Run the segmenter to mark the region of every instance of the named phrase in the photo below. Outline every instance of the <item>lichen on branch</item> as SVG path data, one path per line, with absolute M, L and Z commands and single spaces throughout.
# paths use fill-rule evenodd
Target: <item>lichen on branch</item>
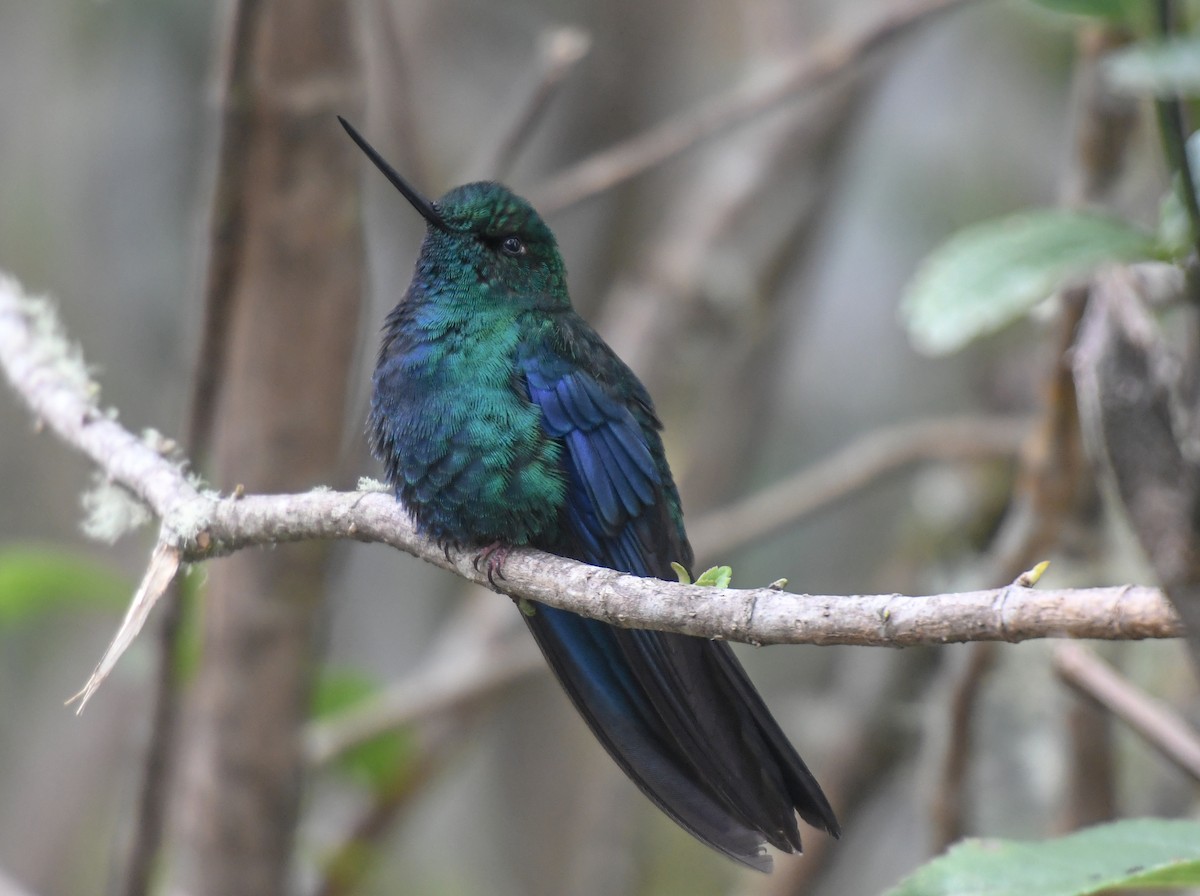
M 352 493 L 321 489 L 301 494 L 223 496 L 202 487 L 165 440 L 137 437 L 99 407 L 98 393 L 79 351 L 68 339 L 49 300 L 28 297 L 13 278 L 0 273 L 0 368 L 40 425 L 91 459 L 104 481 L 132 493 L 160 522 L 158 540 L 134 605 L 84 693 L 93 692 L 181 566 L 259 545 L 318 539 L 350 539 L 388 544 L 485 586 L 488 574 L 475 568 L 472 551 L 444 550 L 420 533 L 394 497 L 369 480 Z M 898 646 L 985 640 L 1021 641 L 1034 638 L 1067 637 L 1117 640 L 1176 637 L 1183 634 L 1178 619 L 1158 588 L 1135 586 L 1054 590 L 1031 589 L 1017 584 L 991 590 L 923 596 L 885 595 L 828 596 L 792 594 L 772 588 L 720 589 L 636 577 L 531 550 L 511 552 L 496 588 L 509 596 L 563 608 L 620 626 L 658 629 L 756 644 L 793 643 Z

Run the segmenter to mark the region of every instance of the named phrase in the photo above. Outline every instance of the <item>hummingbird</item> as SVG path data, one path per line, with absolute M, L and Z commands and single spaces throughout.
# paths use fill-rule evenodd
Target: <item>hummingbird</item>
M 421 215 L 427 226 L 411 282 L 401 302 L 387 315 L 374 375 L 368 428 L 373 450 L 384 466 L 386 479 L 422 533 L 444 545 L 478 550 L 493 577 L 511 548 L 528 547 L 634 575 L 674 580 L 673 562 L 690 569 L 693 558 L 654 406 L 645 386 L 571 306 L 563 262 L 554 235 L 530 203 L 496 182 L 460 185 L 432 202 L 407 182 L 347 121 L 338 119 L 358 146 Z M 692 836 L 739 863 L 764 872 L 773 866 L 765 842 L 789 854 L 802 851 L 796 816 L 838 838 L 840 829 L 824 793 L 771 714 L 727 643 L 660 631 L 621 628 L 539 603 L 521 602 L 523 618 L 558 681 L 601 745 L 648 798 Z

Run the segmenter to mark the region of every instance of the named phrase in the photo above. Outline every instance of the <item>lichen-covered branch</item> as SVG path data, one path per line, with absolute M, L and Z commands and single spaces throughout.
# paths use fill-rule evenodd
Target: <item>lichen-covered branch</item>
M 1183 633 L 1178 619 L 1158 588 L 1135 586 L 1055 590 L 1013 587 L 920 597 L 895 594 L 840 596 L 794 594 L 767 588 L 719 590 L 635 577 L 526 549 L 511 553 L 496 584 L 502 593 L 563 608 L 623 626 L 651 628 L 760 644 L 792 643 L 900 646 L 984 640 L 1018 641 L 1048 637 L 1131 639 L 1177 637 Z M 161 520 L 160 547 L 176 550 L 183 562 L 197 562 L 257 545 L 318 539 L 350 539 L 388 544 L 486 586 L 487 574 L 473 567 L 473 552 L 443 549 L 420 534 L 390 492 L 369 488 L 354 492 L 317 491 L 282 495 L 221 495 L 201 489 L 188 476 L 183 463 L 164 452 L 162 438 L 137 438 L 101 409 L 78 352 L 72 350 L 48 301 L 26 297 L 15 281 L 0 274 L 0 367 L 40 424 L 89 457 L 110 481 L 129 490 Z

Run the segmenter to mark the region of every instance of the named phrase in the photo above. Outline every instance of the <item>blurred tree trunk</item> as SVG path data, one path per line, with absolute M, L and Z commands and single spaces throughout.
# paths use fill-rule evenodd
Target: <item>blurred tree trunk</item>
M 361 237 L 354 187 L 357 163 L 333 117 L 337 111 L 354 115 L 361 95 L 350 5 L 334 0 L 243 0 L 232 8 L 224 52 L 223 129 L 212 219 L 205 330 L 199 367 L 211 414 L 213 479 L 221 488 L 271 492 L 299 490 L 327 481 L 334 468 L 344 422 L 347 375 L 355 342 L 362 286 Z M 313 662 L 313 632 L 322 593 L 327 546 L 307 543 L 242 554 L 213 565 L 204 602 L 203 647 L 190 724 L 180 868 L 189 893 L 228 896 L 270 896 L 285 892 L 299 795 L 301 760 L 297 731 L 306 715 Z

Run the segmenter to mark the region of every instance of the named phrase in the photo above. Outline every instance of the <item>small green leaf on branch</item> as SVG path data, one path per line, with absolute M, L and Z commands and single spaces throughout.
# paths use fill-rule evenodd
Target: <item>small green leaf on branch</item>
M 699 586 L 714 587 L 724 589 L 730 586 L 732 578 L 732 569 L 728 566 L 714 566 L 704 571 L 696 580 L 695 584 Z
M 1047 560 L 1043 560 L 1030 569 L 1022 573 L 1015 579 L 1014 584 L 1020 587 L 1031 588 L 1038 582 L 1043 575 L 1051 562 Z

